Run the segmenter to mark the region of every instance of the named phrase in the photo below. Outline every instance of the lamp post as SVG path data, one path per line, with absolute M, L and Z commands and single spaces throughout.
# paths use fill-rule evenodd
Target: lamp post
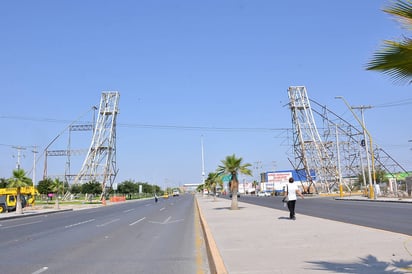
M 361 121 L 359 118 L 353 110 L 355 108 L 350 106 L 343 96 L 336 96 L 335 99 L 341 99 L 345 104 L 351 112 L 355 118 L 361 126 L 363 130 L 365 141 L 366 142 L 366 135 L 368 135 L 369 139 L 369 147 L 371 155 L 372 169 L 372 177 L 371 174 L 369 159 L 368 145 L 365 143 L 365 146 L 367 158 L 368 170 L 369 179 L 370 197 L 372 199 L 376 199 L 375 195 L 374 194 L 374 188 L 376 179 L 376 175 L 374 165 L 374 157 L 373 144 L 372 137 L 368 130 L 366 129 L 364 121 L 363 109 L 367 108 L 371 108 L 370 106 L 368 107 L 360 106 L 361 111 L 362 119 Z
M 201 135 L 201 153 L 202 169 L 202 183 L 204 186 L 205 182 L 205 172 L 204 155 L 204 148 L 203 139 L 203 135 Z

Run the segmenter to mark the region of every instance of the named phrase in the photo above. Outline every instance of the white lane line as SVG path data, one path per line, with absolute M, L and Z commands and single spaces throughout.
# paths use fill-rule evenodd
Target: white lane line
M 35 222 L 31 222 L 15 225 L 5 227 L 1 227 L 1 229 L 5 229 L 18 227 L 22 226 L 29 225 L 42 222 L 43 221 L 33 221 Z
M 42 267 L 42 268 L 32 273 L 33 274 L 39 274 L 48 270 L 48 267 Z
M 170 216 L 162 223 L 164 224 L 168 223 L 172 217 Z
M 181 222 L 185 220 L 183 219 L 180 219 L 176 220 L 170 221 L 166 224 L 176 223 L 177 222 Z
M 164 225 L 166 224 L 170 224 L 178 222 L 180 222 L 184 221 L 184 219 L 180 219 L 171 221 L 171 218 L 173 217 L 170 216 L 162 222 L 150 221 L 149 222 L 149 223 L 158 224 Z
M 159 210 L 162 211 L 166 209 L 164 207 Z
M 102 224 L 96 225 L 96 227 L 102 227 L 115 222 L 121 220 L 119 219 L 114 219 L 112 220 Z
M 65 226 L 65 228 L 69 228 L 84 224 L 95 221 L 95 219 L 91 219 L 89 220 L 88 220 L 81 222 Z
M 144 220 L 146 217 L 144 217 L 134 222 L 129 224 L 129 226 L 132 226 Z
M 124 210 L 123 213 L 125 213 L 135 210 L 133 209 L 127 209 L 129 210 Z

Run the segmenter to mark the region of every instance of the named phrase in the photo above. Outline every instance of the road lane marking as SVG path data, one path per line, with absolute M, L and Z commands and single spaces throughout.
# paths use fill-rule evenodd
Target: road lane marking
M 179 222 L 184 221 L 184 219 L 180 219 L 171 221 L 171 218 L 173 217 L 170 216 L 162 222 L 153 221 L 149 221 L 150 223 L 159 224 L 163 225 L 168 224 Z
M 119 219 L 114 219 L 112 220 L 102 224 L 96 225 L 96 227 L 102 227 L 115 222 L 121 220 Z
M 31 222 L 15 225 L 5 227 L 1 227 L 1 229 L 5 229 L 18 227 L 22 226 L 29 225 L 42 222 L 43 221 L 33 221 L 35 222 Z
M 166 209 L 164 207 L 159 210 L 162 211 Z
M 133 209 L 127 209 L 129 210 L 124 210 L 123 213 L 125 213 L 135 210 Z
M 48 267 L 42 267 L 42 268 L 32 273 L 33 274 L 39 274 L 48 270 Z
M 88 220 L 81 222 L 65 226 L 65 228 L 69 228 L 77 226 L 91 222 L 95 221 L 95 219 L 92 219 Z
M 146 217 L 144 217 L 134 222 L 129 224 L 129 226 L 132 226 L 144 220 Z

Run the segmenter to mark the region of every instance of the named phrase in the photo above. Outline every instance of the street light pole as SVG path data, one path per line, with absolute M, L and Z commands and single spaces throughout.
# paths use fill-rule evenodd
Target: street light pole
M 204 155 L 204 150 L 203 139 L 203 135 L 201 135 L 201 153 L 202 169 L 202 183 L 204 186 L 205 182 L 205 172 Z
M 376 199 L 374 191 L 374 188 L 376 180 L 376 175 L 375 170 L 373 144 L 372 137 L 368 130 L 366 129 L 364 121 L 363 113 L 363 109 L 367 108 L 371 108 L 369 105 L 368 107 L 362 106 L 360 107 L 363 121 L 359 119 L 359 118 L 353 110 L 356 107 L 351 107 L 348 102 L 347 102 L 343 96 L 336 96 L 335 99 L 341 99 L 345 104 L 351 112 L 355 118 L 361 126 L 363 130 L 365 141 L 366 142 L 366 134 L 367 134 L 369 138 L 369 146 L 371 155 L 372 167 L 372 175 L 371 177 L 371 172 L 369 166 L 369 158 L 368 145 L 366 144 L 365 143 L 365 147 L 367 156 L 368 169 L 369 177 L 370 199 Z

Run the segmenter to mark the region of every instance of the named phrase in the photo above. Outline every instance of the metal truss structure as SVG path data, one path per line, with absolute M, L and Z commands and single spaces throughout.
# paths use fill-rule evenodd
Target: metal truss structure
M 335 189 L 341 181 L 349 190 L 349 187 L 342 178 L 355 178 L 363 173 L 363 180 L 366 187 L 365 171 L 368 158 L 374 157 L 376 170 L 385 170 L 388 174 L 394 174 L 401 171 L 406 172 L 406 170 L 383 150 L 377 146 L 374 148 L 373 153 L 368 152 L 363 145 L 365 141 L 363 131 L 352 125 L 325 107 L 310 99 L 304 86 L 292 86 L 288 88 L 289 104 L 292 116 L 293 138 L 294 169 L 298 171 L 303 171 L 309 186 L 314 186 L 316 192 L 330 192 Z
M 48 177 L 47 169 L 48 165 L 47 165 L 49 157 L 61 157 L 65 156 L 67 158 L 65 171 L 64 174 L 57 175 L 53 175 L 53 177 L 63 180 L 70 184 L 73 178 L 74 178 L 78 175 L 71 174 L 71 156 L 77 156 L 86 155 L 88 151 L 87 149 L 71 149 L 71 136 L 73 131 L 92 131 L 94 126 L 91 124 L 72 124 L 67 127 L 69 132 L 68 143 L 67 149 L 48 150 L 48 146 L 45 150 L 44 153 L 45 158 L 44 165 L 43 179 Z M 52 142 L 49 146 L 58 138 L 59 138 L 63 132 L 57 136 Z
M 101 98 L 97 121 L 94 130 L 92 141 L 86 157 L 80 171 L 75 178 L 74 184 L 81 184 L 87 182 L 100 182 L 103 190 L 102 197 L 105 193 L 106 187 L 111 187 L 118 171 L 116 165 L 116 121 L 118 113 L 118 107 L 120 95 L 117 91 L 111 92 L 103 92 Z

